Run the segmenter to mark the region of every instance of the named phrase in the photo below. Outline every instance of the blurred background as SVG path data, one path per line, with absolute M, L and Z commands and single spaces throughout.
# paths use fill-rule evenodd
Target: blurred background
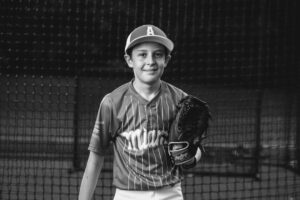
M 293 200 L 300 199 L 300 127 L 299 56 L 295 54 L 298 47 L 296 29 L 297 25 L 296 0 L 162 0 L 158 1 L 120 0 L 116 1 L 104 0 L 5 0 L 0 3 L 0 199 L 6 200 L 18 199 L 76 199 L 88 154 L 87 149 L 101 99 L 107 93 L 132 79 L 133 75 L 123 59 L 126 38 L 133 29 L 142 24 L 152 24 L 161 28 L 176 45 L 163 79 L 209 103 L 212 111 L 213 119 L 205 144 L 207 153 L 195 168 L 185 172 L 186 177 L 183 185 L 184 199 L 264 199 Z M 112 185 L 112 155 L 108 155 L 94 195 L 94 199 L 112 199 L 115 189 Z

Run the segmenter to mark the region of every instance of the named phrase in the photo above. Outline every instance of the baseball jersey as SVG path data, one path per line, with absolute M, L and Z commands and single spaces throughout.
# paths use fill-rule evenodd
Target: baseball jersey
M 168 139 L 170 135 L 169 128 L 172 121 L 175 118 L 176 106 L 180 99 L 186 95 L 182 90 L 166 82 L 161 81 L 161 86 L 157 95 L 150 101 L 145 100 L 141 95 L 136 92 L 131 81 L 121 86 L 105 96 L 100 104 L 96 120 L 88 149 L 102 155 L 106 155 L 110 145 L 113 144 L 114 151 L 113 172 L 113 183 L 118 189 L 133 190 L 153 190 L 167 186 L 173 185 L 181 181 L 182 175 L 180 168 L 174 166 L 171 161 L 168 155 L 167 147 Z

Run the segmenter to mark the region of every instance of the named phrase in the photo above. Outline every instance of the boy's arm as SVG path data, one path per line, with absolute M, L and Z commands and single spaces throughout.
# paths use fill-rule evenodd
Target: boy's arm
M 92 197 L 98 181 L 98 178 L 102 169 L 104 161 L 104 156 L 101 156 L 94 152 L 90 151 L 89 157 L 87 163 L 84 174 L 82 180 L 79 193 L 79 200 L 91 200 Z

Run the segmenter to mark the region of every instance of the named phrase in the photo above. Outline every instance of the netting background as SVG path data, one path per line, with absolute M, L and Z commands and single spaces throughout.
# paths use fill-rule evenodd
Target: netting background
M 161 27 L 176 44 L 171 61 L 166 69 L 163 79 L 209 102 L 214 117 L 207 141 L 206 148 L 208 152 L 196 168 L 187 172 L 183 187 L 185 199 L 300 199 L 299 154 L 300 135 L 299 126 L 300 107 L 299 86 L 299 58 L 296 52 L 297 26 L 296 1 L 272 0 L 184 0 L 154 1 L 122 0 L 118 1 L 100 0 L 71 1 L 53 0 L 40 1 L 36 0 L 5 0 L 0 3 L 0 199 L 73 199 L 77 197 L 82 176 L 88 154 L 87 148 L 99 104 L 104 95 L 132 78 L 132 73 L 125 63 L 123 57 L 126 37 L 133 28 L 143 24 L 153 24 Z M 95 199 L 112 199 L 115 190 L 112 185 L 111 156 L 108 156 L 94 195 Z

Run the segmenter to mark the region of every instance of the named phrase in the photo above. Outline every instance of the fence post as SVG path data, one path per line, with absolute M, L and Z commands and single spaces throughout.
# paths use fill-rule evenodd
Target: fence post
M 260 165 L 260 161 L 261 143 L 261 119 L 262 105 L 263 93 L 263 89 L 259 89 L 258 92 L 258 96 L 256 104 L 256 120 L 255 124 L 256 142 L 256 148 L 254 153 L 255 155 L 255 177 L 256 179 L 260 179 L 259 169 Z
M 296 168 L 298 169 L 296 169 L 299 174 L 300 174 L 300 93 L 298 89 L 296 96 L 296 110 L 297 108 L 296 113 L 296 153 L 295 151 L 296 155 L 297 163 Z M 298 88 L 299 90 L 299 87 Z
M 285 151 L 284 164 L 285 166 L 289 166 L 291 159 L 291 148 L 290 150 L 291 144 L 291 130 L 292 112 L 293 102 L 294 98 L 292 89 L 288 88 L 286 92 L 284 93 L 285 97 L 284 104 L 284 130 L 283 128 L 285 143 Z
M 80 83 L 80 79 L 76 74 L 75 78 L 75 82 L 74 101 L 74 109 L 73 128 L 73 170 L 80 170 L 79 151 L 79 133 L 78 135 L 79 127 L 79 118 L 78 120 L 79 114 L 79 105 L 78 107 L 79 99 L 79 93 Z

